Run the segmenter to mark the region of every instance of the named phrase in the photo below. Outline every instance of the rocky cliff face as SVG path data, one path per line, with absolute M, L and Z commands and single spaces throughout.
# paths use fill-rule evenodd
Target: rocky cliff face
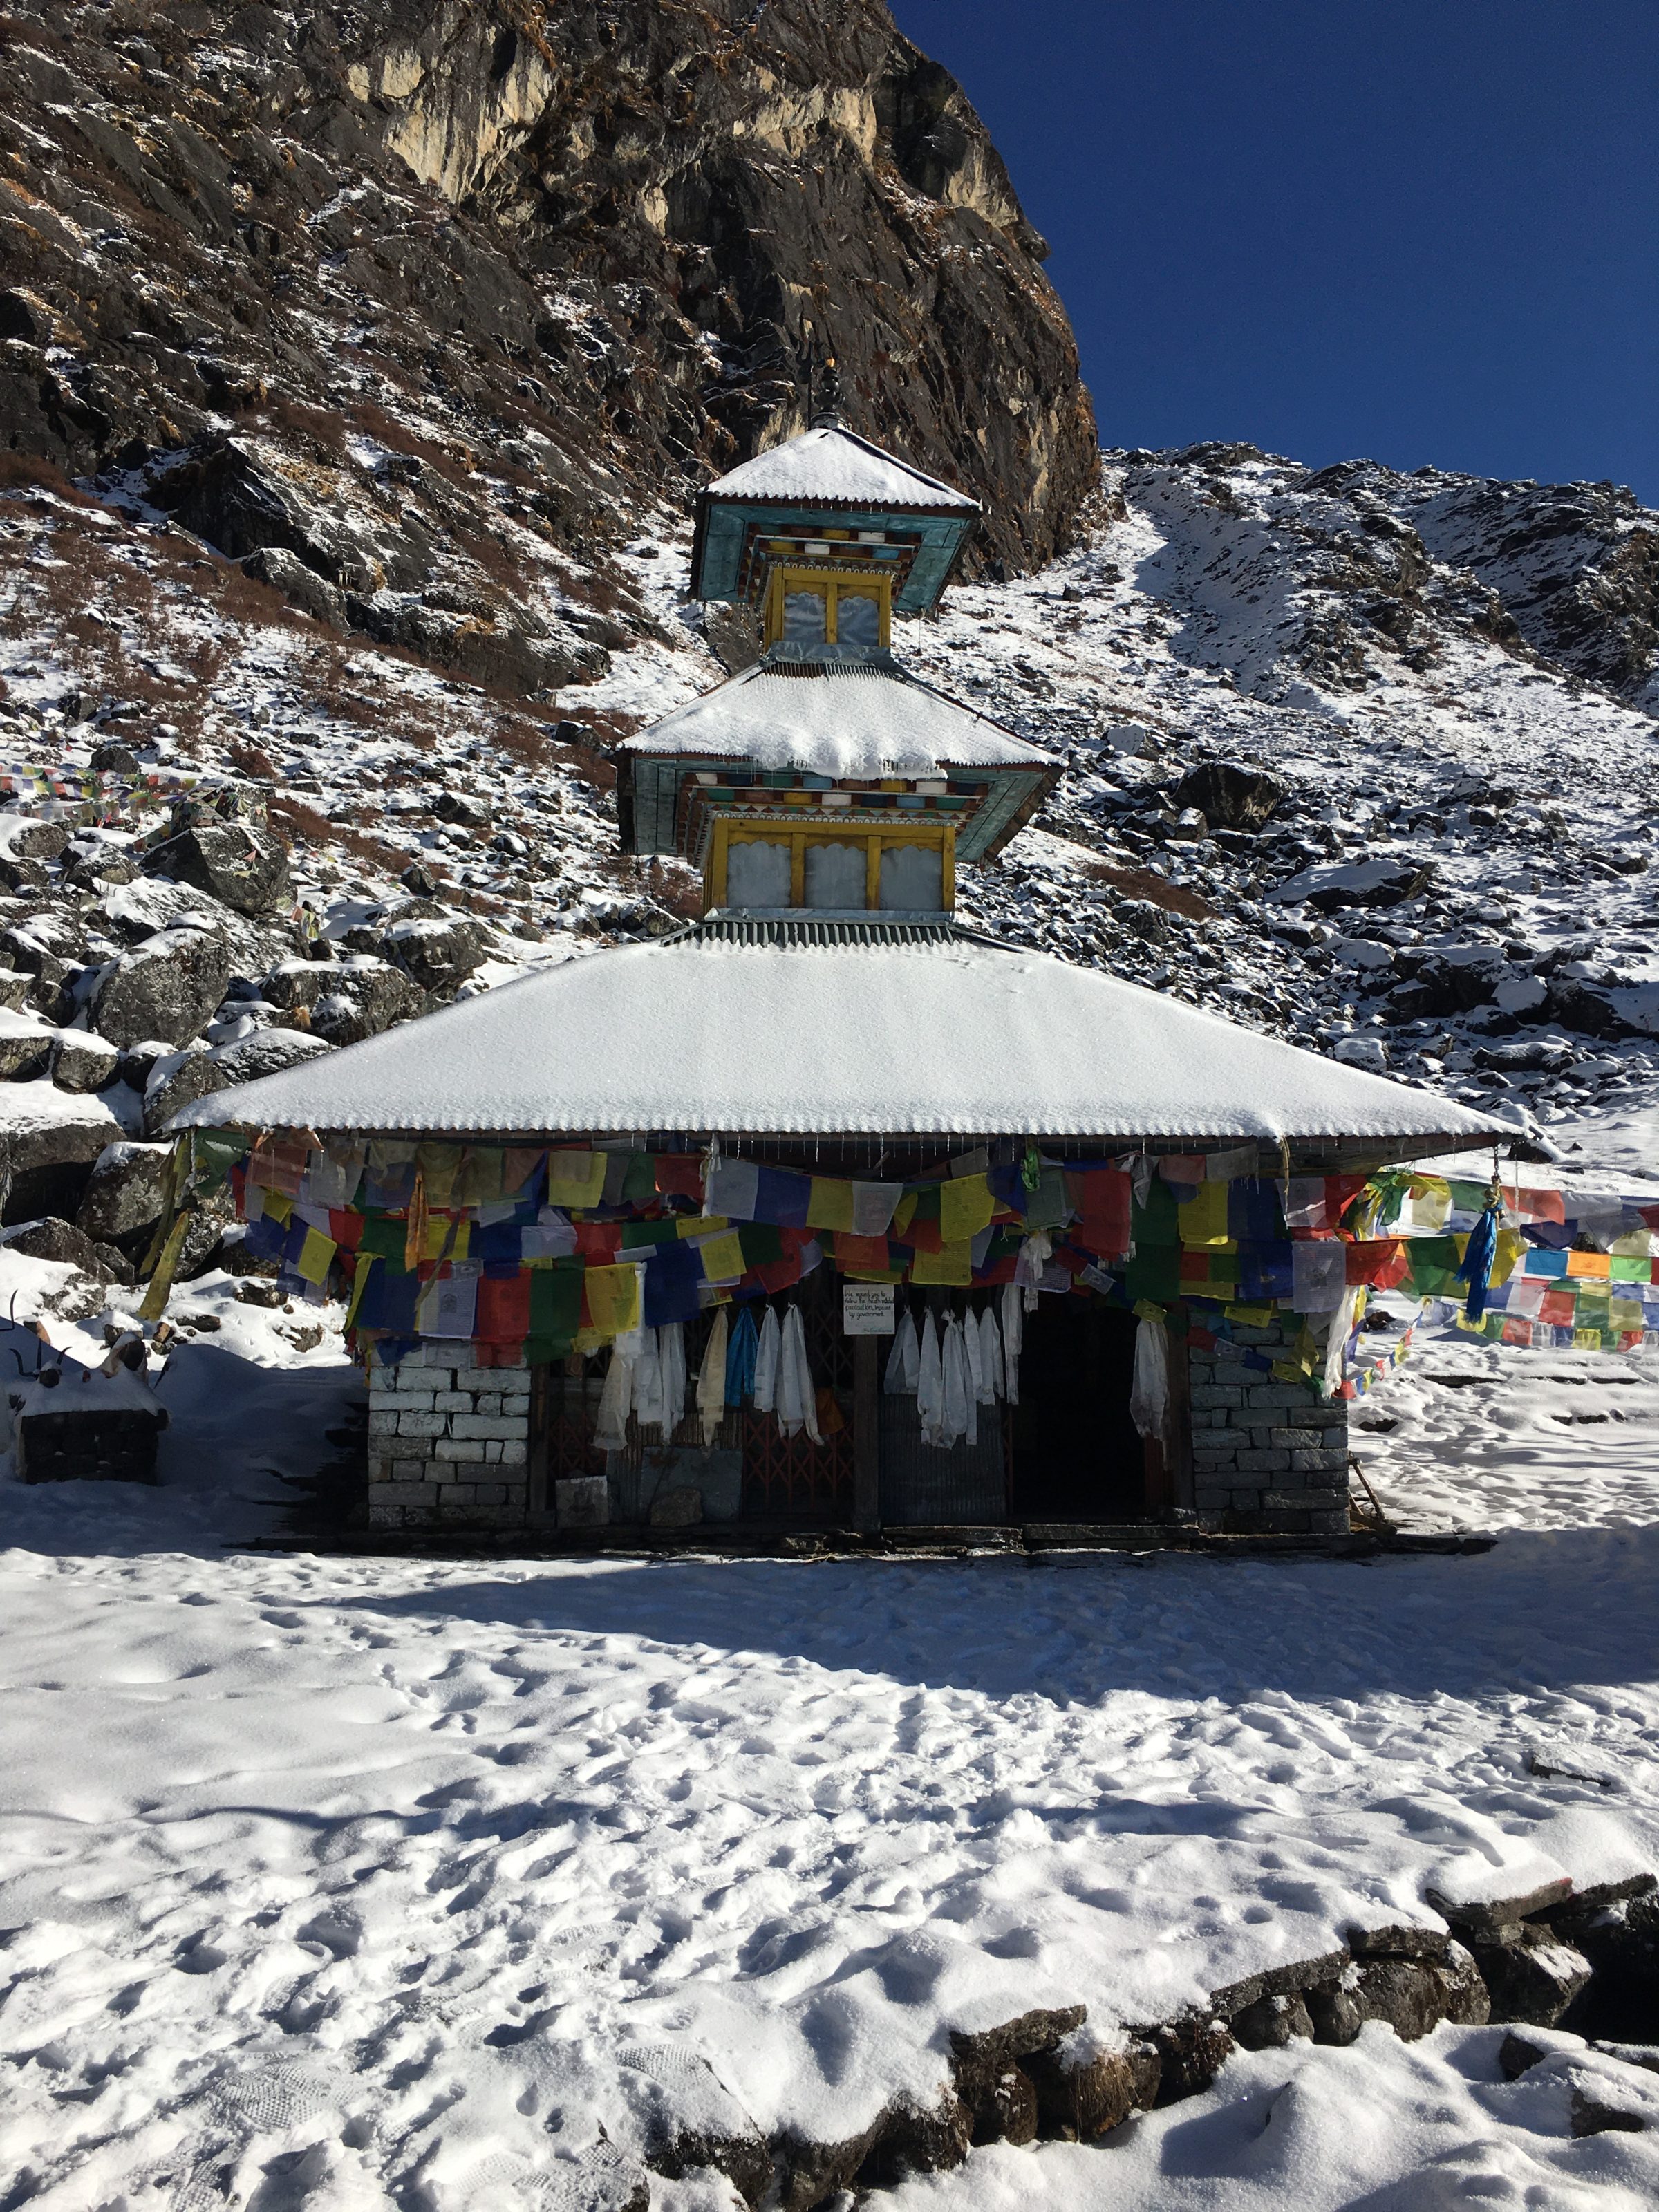
M 1092 417 L 1067 324 L 1001 161 L 954 81 L 898 35 L 881 0 L 850 0 L 830 18 L 807 0 L 617 7 L 591 0 L 422 0 L 304 9 L 117 2 L 112 7 L 20 5 L 6 21 L 0 221 L 0 416 L 15 455 L 52 463 L 139 510 L 160 508 L 324 617 L 520 691 L 580 677 L 644 620 L 637 605 L 585 574 L 605 544 L 654 510 L 684 513 L 698 483 L 802 422 L 801 345 L 808 332 L 838 355 L 849 419 L 981 495 L 991 514 L 979 557 L 1025 568 L 1065 544 L 1098 470 Z

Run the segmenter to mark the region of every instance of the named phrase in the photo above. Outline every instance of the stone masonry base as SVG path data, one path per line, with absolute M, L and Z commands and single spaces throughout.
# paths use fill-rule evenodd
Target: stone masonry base
M 1194 1505 L 1200 1528 L 1221 1533 L 1343 1534 L 1349 1528 L 1347 1402 L 1339 1398 L 1322 1402 L 1309 1385 L 1280 1382 L 1261 1370 L 1194 1348 L 1188 1353 Z M 1237 1328 L 1234 1340 L 1274 1358 L 1289 1340 L 1283 1328 L 1277 1323 L 1263 1329 Z
M 442 1524 L 501 1527 L 520 1524 L 526 1519 L 531 1379 L 526 1365 L 476 1367 L 469 1344 L 428 1341 L 409 1352 L 397 1366 L 371 1369 L 368 1453 L 369 1516 L 375 1527 L 427 1528 Z
M 369 1520 L 381 1528 L 515 1527 L 527 1520 L 531 1376 L 525 1364 L 479 1368 L 468 1344 L 427 1341 L 393 1367 L 370 1370 Z M 1194 1502 L 1200 1529 L 1224 1534 L 1340 1535 L 1349 1530 L 1346 1401 L 1323 1401 L 1305 1384 L 1280 1382 L 1262 1370 L 1194 1348 L 1188 1352 Z M 1237 1329 L 1236 1340 L 1273 1358 L 1288 1342 L 1282 1327 Z

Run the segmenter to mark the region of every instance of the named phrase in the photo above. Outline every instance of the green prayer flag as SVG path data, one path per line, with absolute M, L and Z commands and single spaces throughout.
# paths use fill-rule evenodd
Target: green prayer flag
M 1173 1243 L 1142 1243 L 1137 1237 L 1135 1251 L 1128 1259 L 1124 1272 L 1125 1294 L 1132 1304 L 1144 1301 L 1163 1305 L 1173 1304 L 1181 1295 L 1179 1244 Z
M 1132 1200 L 1131 1213 L 1131 1239 L 1137 1248 L 1146 1245 L 1180 1247 L 1179 1206 L 1169 1182 L 1155 1175 L 1151 1182 L 1145 1205 Z
M 365 1217 L 363 1231 L 357 1248 L 360 1252 L 382 1259 L 386 1262 L 389 1273 L 400 1273 L 407 1272 L 404 1266 L 408 1224 L 404 1219 L 383 1214 L 369 1214 Z
M 626 1202 L 639 1204 L 647 1203 L 657 1196 L 655 1158 L 647 1152 L 629 1154 L 623 1186 L 622 1196 Z
M 626 1222 L 622 1224 L 622 1249 L 631 1249 L 651 1247 L 659 1243 L 677 1242 L 678 1237 L 678 1224 L 673 1218 L 665 1218 L 655 1220 Z
M 583 1291 L 584 1264 L 579 1260 L 562 1260 L 530 1268 L 530 1320 L 528 1335 L 532 1340 L 547 1340 L 557 1348 L 545 1356 L 558 1357 L 570 1350 L 580 1326 Z

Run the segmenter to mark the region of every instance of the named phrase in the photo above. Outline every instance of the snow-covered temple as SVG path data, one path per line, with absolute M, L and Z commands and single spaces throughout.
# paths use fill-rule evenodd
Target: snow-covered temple
M 618 757 L 621 834 L 633 853 L 679 855 L 701 873 L 703 918 L 673 938 L 580 956 L 364 1043 L 204 1101 L 183 1115 L 194 1189 L 232 1179 L 250 1244 L 295 1281 L 340 1294 L 371 1384 L 370 1514 L 381 1526 L 513 1528 L 576 1543 L 717 1523 L 731 1534 L 1003 1527 L 1334 1534 L 1348 1528 L 1345 1358 L 1366 1285 L 1400 1279 L 1397 1246 L 1359 1233 L 1353 1200 L 1375 1170 L 1514 1133 L 1448 1100 L 1305 1053 L 1107 975 L 994 941 L 954 919 L 956 869 L 990 858 L 1034 813 L 1060 771 L 1051 756 L 906 673 L 891 650 L 893 620 L 933 609 L 975 523 L 975 503 L 851 433 L 833 416 L 714 483 L 701 497 L 693 556 L 694 592 L 753 609 L 764 643 L 757 663 L 623 744 Z

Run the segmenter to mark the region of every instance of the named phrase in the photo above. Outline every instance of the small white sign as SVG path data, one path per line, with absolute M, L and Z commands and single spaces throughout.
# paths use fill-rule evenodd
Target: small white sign
M 888 1284 L 848 1284 L 843 1285 L 843 1333 L 849 1336 L 894 1334 L 896 1331 L 894 1285 Z

